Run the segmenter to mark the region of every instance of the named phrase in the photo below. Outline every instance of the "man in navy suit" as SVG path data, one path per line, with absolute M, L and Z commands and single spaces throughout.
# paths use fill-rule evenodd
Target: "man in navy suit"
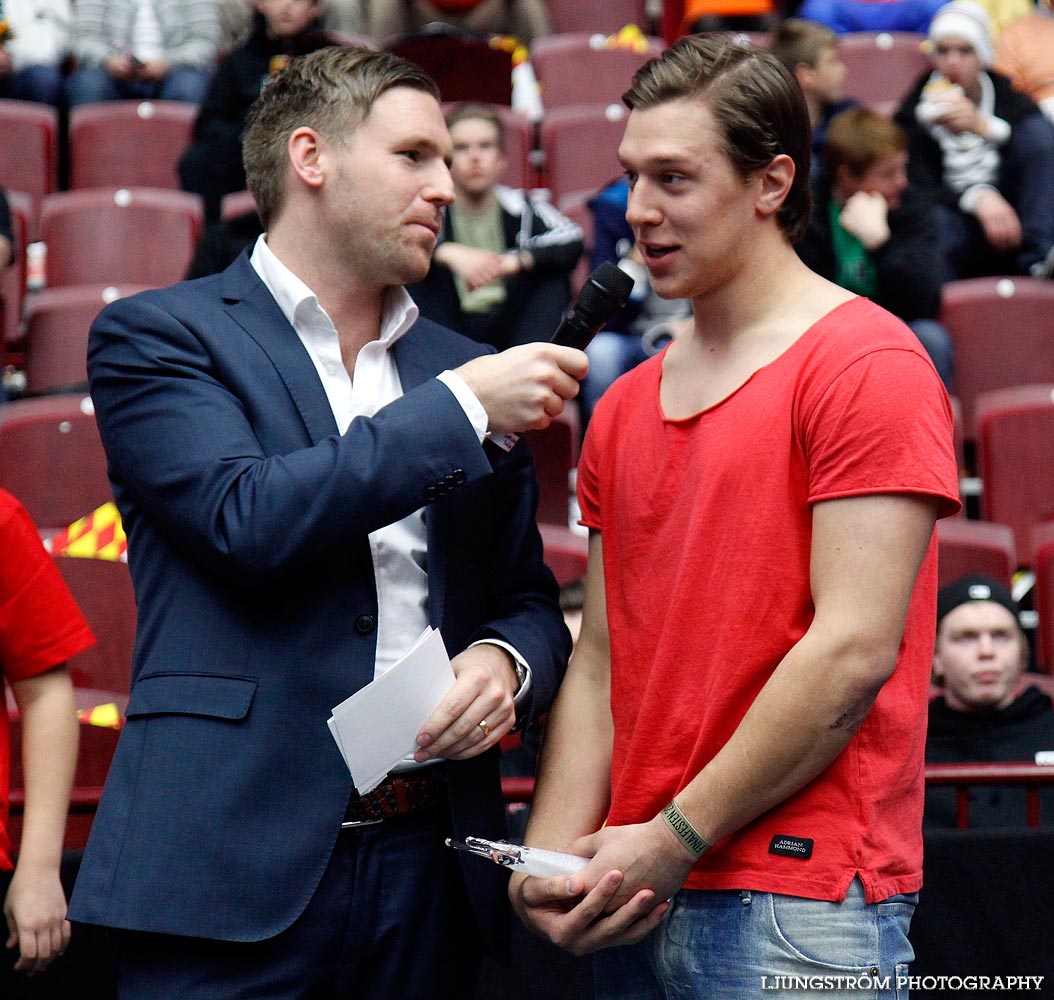
M 88 350 L 91 390 L 128 541 L 140 618 L 127 718 L 71 904 L 71 919 L 115 928 L 122 998 L 332 997 L 441 999 L 470 992 L 480 940 L 501 938 L 501 870 L 444 848 L 444 836 L 501 834 L 496 743 L 517 723 L 527 724 L 550 705 L 570 648 L 533 519 L 537 487 L 523 441 L 504 452 L 483 440 L 546 425 L 573 395 L 588 363 L 580 351 L 537 343 L 499 354 L 421 319 L 402 286 L 427 272 L 443 207 L 451 201 L 450 144 L 432 80 L 399 58 L 359 49 L 326 49 L 293 61 L 264 91 L 247 124 L 243 158 L 267 234 L 223 274 L 122 300 L 97 318 Z M 396 661 L 428 623 L 441 630 L 457 680 L 418 734 L 414 757 L 367 797 L 359 796 L 325 723 L 332 708 Z

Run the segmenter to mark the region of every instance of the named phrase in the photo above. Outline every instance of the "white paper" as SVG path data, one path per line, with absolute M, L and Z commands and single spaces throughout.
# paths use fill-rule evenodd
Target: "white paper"
M 417 749 L 416 738 L 423 724 L 435 709 L 455 680 L 448 655 L 439 632 L 428 627 L 400 660 L 379 677 L 334 708 L 328 725 L 360 794 L 366 794 L 378 785 L 395 766 Z

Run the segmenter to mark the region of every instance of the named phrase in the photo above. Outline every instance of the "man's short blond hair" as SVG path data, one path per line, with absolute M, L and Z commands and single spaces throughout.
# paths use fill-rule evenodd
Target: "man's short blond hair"
M 326 47 L 293 59 L 269 81 L 249 112 L 242 146 L 243 160 L 248 188 L 252 192 L 262 224 L 267 229 L 282 207 L 290 136 L 296 129 L 307 126 L 334 143 L 343 142 L 368 116 L 376 100 L 395 87 L 409 87 L 440 98 L 435 82 L 420 68 L 391 54 L 354 46 Z

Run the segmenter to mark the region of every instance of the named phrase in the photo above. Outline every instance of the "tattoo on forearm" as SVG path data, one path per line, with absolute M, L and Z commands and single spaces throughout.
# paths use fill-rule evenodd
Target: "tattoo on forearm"
M 861 704 L 857 704 L 845 710 L 829 727 L 832 730 L 848 730 L 850 734 L 855 733 L 862 723 L 867 713 L 867 706 Z

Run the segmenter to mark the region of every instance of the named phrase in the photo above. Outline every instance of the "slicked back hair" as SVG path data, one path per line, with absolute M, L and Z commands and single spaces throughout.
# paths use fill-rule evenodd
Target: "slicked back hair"
M 331 142 L 341 143 L 367 118 L 375 102 L 387 91 L 397 87 L 410 87 L 440 98 L 435 82 L 420 68 L 392 54 L 354 46 L 327 47 L 293 59 L 269 81 L 249 112 L 241 150 L 248 188 L 252 191 L 263 226 L 267 228 L 282 206 L 284 177 L 288 160 L 287 146 L 290 135 L 300 127 L 310 127 Z
M 777 213 L 777 221 L 786 238 L 793 244 L 804 235 L 812 205 L 809 183 L 811 152 L 811 131 L 807 109 L 799 85 L 785 67 L 771 53 L 752 45 L 721 36 L 687 35 L 638 71 L 622 101 L 632 110 L 643 110 L 675 100 L 692 99 L 703 101 L 711 111 L 726 155 L 741 178 L 748 181 L 783 153 L 794 161 L 795 175 L 790 191 Z

